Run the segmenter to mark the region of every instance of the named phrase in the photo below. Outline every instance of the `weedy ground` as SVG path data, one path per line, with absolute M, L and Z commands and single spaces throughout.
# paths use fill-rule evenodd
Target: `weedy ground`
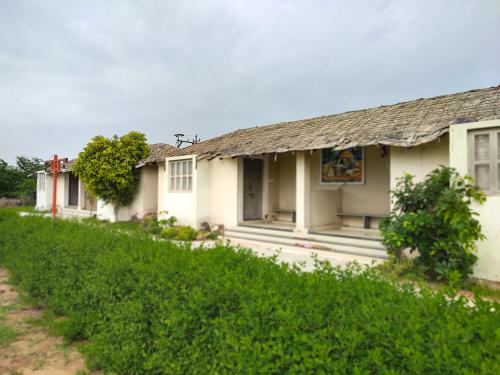
M 414 260 L 410 258 L 404 258 L 397 262 L 392 260 L 388 260 L 377 266 L 381 276 L 387 278 L 388 280 L 402 284 L 407 283 L 417 286 L 419 288 L 426 288 L 438 291 L 444 291 L 466 297 L 470 299 L 477 298 L 500 302 L 500 282 L 496 282 L 471 278 L 464 280 L 460 280 L 455 282 L 443 280 L 432 280 L 427 277 L 423 268 L 418 266 Z
M 19 293 L 9 282 L 9 273 L 4 269 L 0 267 L 0 375 L 26 375 L 30 374 L 44 375 L 58 375 L 91 374 L 85 368 L 83 359 L 76 346 L 64 342 L 62 337 L 53 336 L 50 331 L 51 318 L 45 315 L 43 311 L 34 308 L 29 298 Z

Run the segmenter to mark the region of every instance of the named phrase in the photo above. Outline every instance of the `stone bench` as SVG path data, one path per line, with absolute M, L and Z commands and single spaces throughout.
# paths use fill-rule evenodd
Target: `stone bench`
M 296 221 L 296 210 L 294 209 L 289 209 L 273 208 L 273 213 L 276 213 L 281 214 L 279 213 L 291 214 L 292 218 L 292 222 L 295 223 Z
M 370 229 L 371 225 L 371 219 L 374 218 L 384 218 L 390 216 L 386 214 L 380 214 L 360 213 L 351 213 L 341 212 L 336 214 L 339 216 L 344 217 L 361 217 L 363 220 L 363 228 L 368 229 Z

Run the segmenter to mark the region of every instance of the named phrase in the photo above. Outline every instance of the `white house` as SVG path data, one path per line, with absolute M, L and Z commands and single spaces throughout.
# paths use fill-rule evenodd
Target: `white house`
M 103 220 L 116 221 L 125 221 L 133 219 L 140 219 L 147 215 L 157 215 L 158 177 L 158 170 L 157 163 L 179 149 L 167 144 L 160 143 L 149 145 L 151 154 L 137 166 L 140 170 L 139 188 L 130 206 L 120 207 L 116 213 L 113 206 L 106 204 L 101 200 L 93 198 L 86 190 L 84 184 L 71 171 L 73 161 L 64 164 L 61 171 L 57 178 L 57 193 L 56 200 L 58 215 L 64 217 L 96 217 Z M 52 205 L 53 175 L 41 170 L 38 174 L 36 210 L 51 210 Z
M 97 203 L 97 217 L 114 220 L 126 220 L 156 210 L 159 215 L 174 215 L 180 224 L 198 227 L 204 222 L 225 225 L 227 237 L 282 245 L 320 248 L 383 258 L 387 256 L 378 231 L 378 222 L 391 211 L 390 191 L 395 187 L 397 179 L 406 172 L 415 175 L 418 181 L 440 165 L 453 166 L 461 173 L 471 175 L 488 196 L 486 204 L 475 207 L 487 239 L 478 243 L 479 260 L 475 269 L 476 277 L 500 281 L 500 86 L 460 93 L 313 118 L 239 130 L 181 149 L 163 146 L 153 146 L 151 155 L 137 166 L 141 168 L 141 184 L 136 200 L 117 217 L 112 217 L 112 210 Z M 85 198 L 83 184 L 72 181 L 68 173 L 61 177 L 58 201 L 62 213 L 72 209 L 79 212 L 96 210 Z M 48 209 L 50 181 L 40 173 L 37 206 Z M 78 189 L 78 199 L 69 197 Z
M 224 224 L 229 237 L 279 244 L 325 247 L 340 251 L 380 255 L 384 253 L 377 228 L 378 220 L 389 214 L 391 206 L 390 191 L 395 187 L 396 180 L 406 172 L 415 175 L 418 180 L 440 165 L 456 167 L 461 173 L 472 175 L 488 196 L 487 202 L 476 209 L 487 239 L 479 243 L 479 260 L 474 274 L 481 278 L 500 280 L 500 86 L 320 117 L 238 130 L 182 149 L 158 167 L 158 209 L 177 217 L 179 223 L 199 227 L 201 223 Z

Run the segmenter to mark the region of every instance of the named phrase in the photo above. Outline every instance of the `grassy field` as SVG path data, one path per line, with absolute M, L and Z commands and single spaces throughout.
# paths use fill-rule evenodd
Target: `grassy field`
M 321 263 L 315 272 L 305 273 L 296 267 L 257 257 L 249 251 L 222 246 L 207 250 L 175 245 L 166 241 L 156 241 L 139 233 L 132 236 L 100 226 L 82 225 L 76 222 L 30 217 L 21 218 L 7 210 L 0 210 L 0 263 L 10 270 L 12 279 L 42 307 L 58 316 L 59 330 L 70 340 L 86 340 L 81 348 L 89 366 L 121 374 L 216 373 L 435 373 L 500 374 L 500 316 L 498 303 L 476 300 L 474 307 L 467 307 L 465 298 L 450 299 L 445 293 L 423 289 L 417 294 L 411 286 L 402 286 L 382 278 L 376 269 L 337 269 Z

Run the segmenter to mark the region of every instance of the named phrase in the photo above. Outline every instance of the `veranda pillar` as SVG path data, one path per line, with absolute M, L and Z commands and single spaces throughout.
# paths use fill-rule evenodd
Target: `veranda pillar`
M 296 225 L 295 232 L 307 233 L 310 227 L 310 169 L 308 152 L 300 151 L 296 153 Z

